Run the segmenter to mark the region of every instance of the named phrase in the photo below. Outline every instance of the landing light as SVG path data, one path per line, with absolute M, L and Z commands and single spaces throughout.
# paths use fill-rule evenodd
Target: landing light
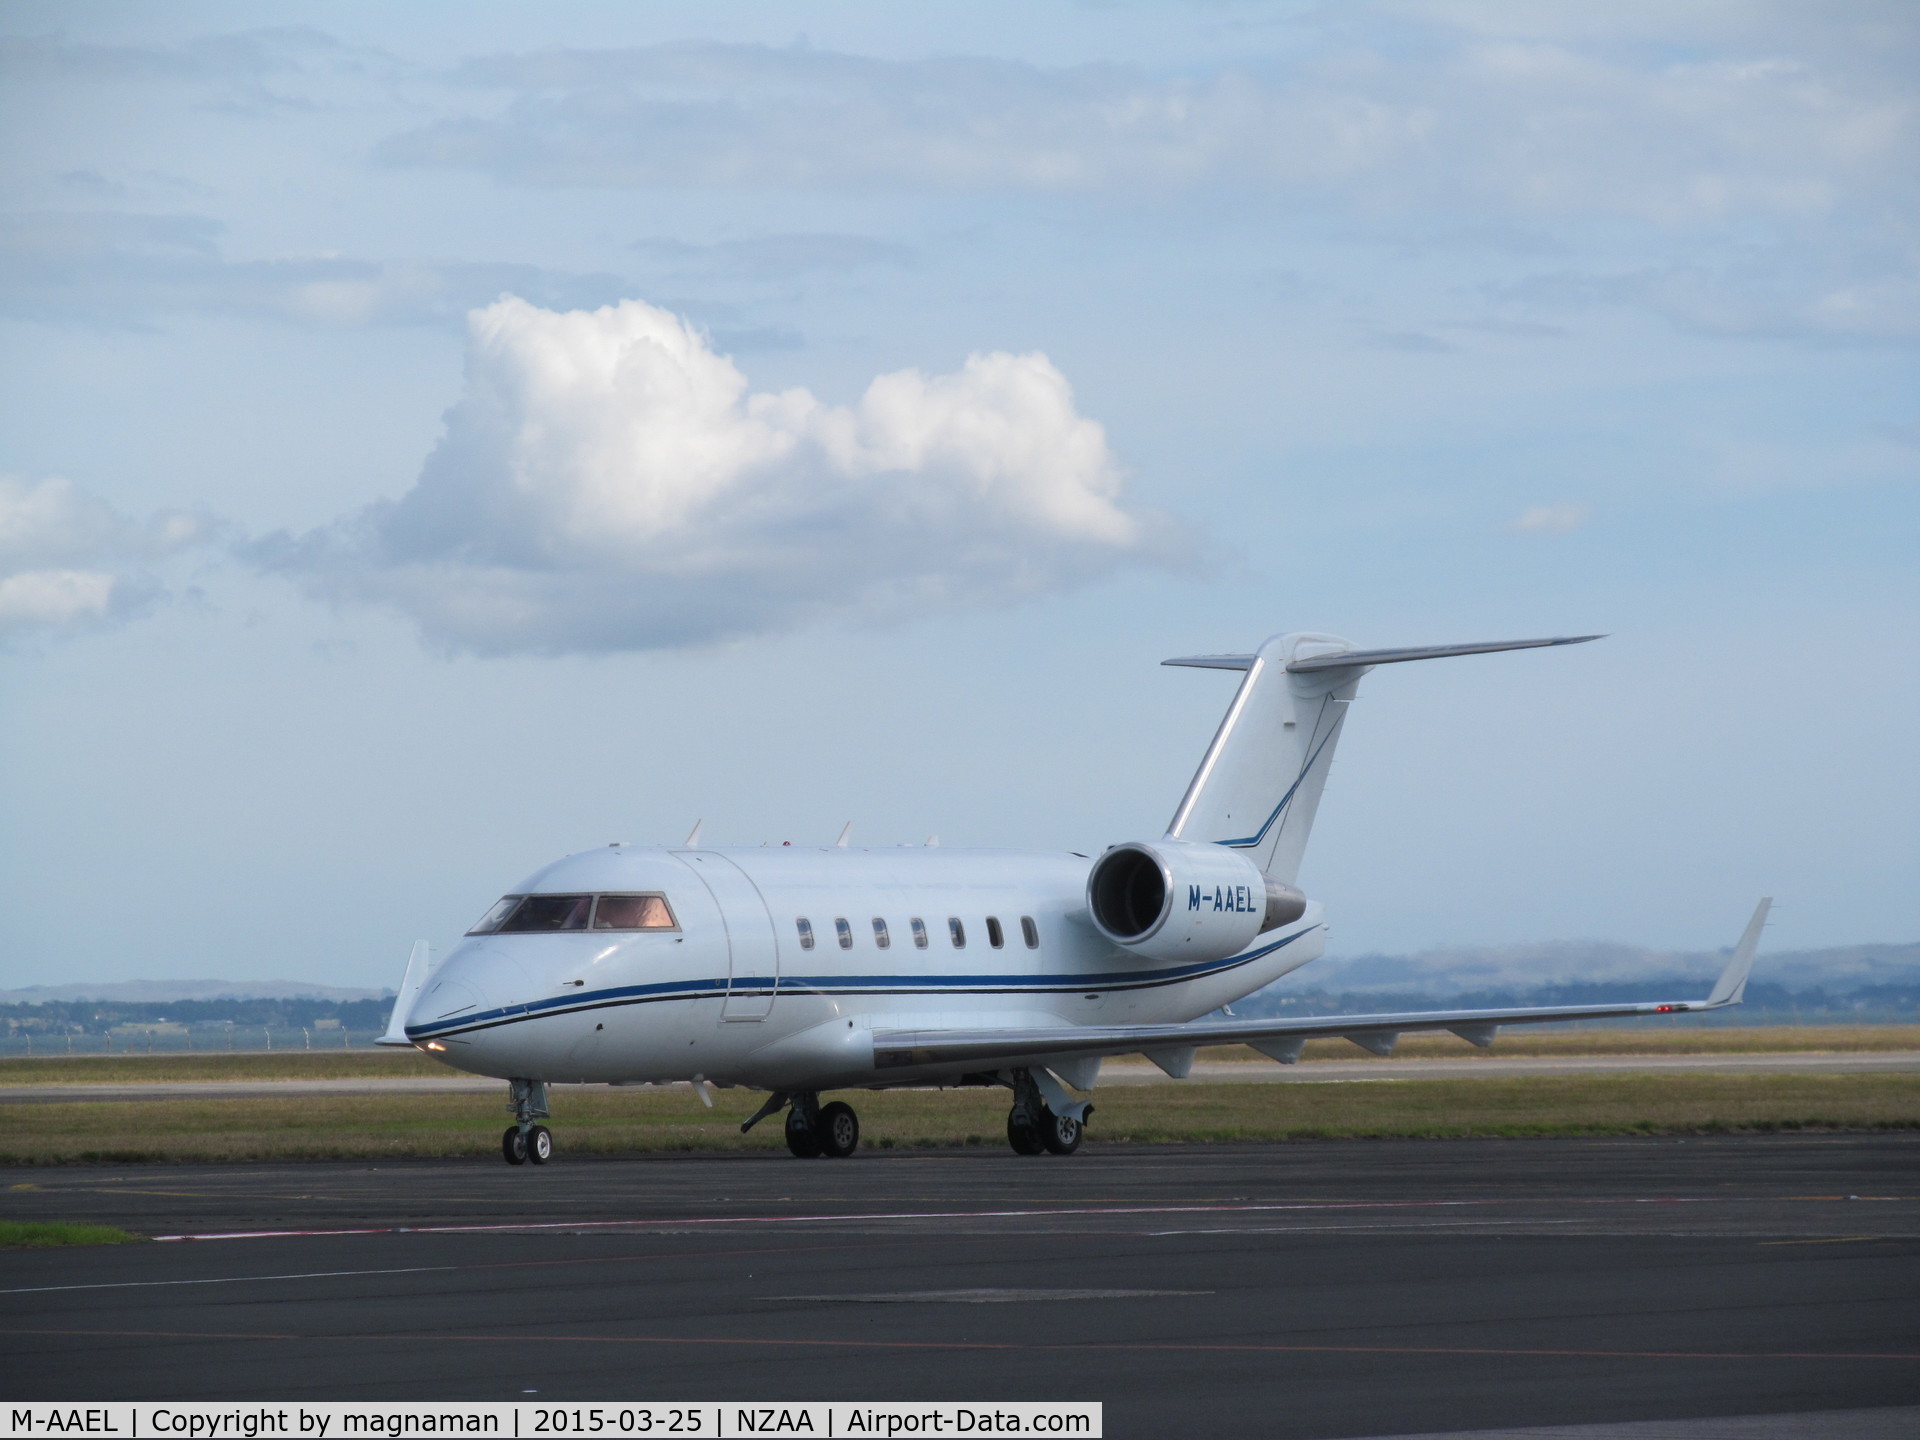
M 425 1051 L 444 1051 L 446 1048 L 443 1043 L 436 1041 L 430 1041 L 419 1044 L 419 1048 Z

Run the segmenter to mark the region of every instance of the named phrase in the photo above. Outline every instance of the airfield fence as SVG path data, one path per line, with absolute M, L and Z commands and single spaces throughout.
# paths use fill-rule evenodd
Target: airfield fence
M 123 1027 L 109 1033 L 74 1033 L 21 1032 L 0 1035 L 0 1057 L 49 1057 L 67 1055 L 197 1054 L 359 1050 L 374 1049 L 379 1030 L 336 1028 L 244 1026 L 187 1029 Z

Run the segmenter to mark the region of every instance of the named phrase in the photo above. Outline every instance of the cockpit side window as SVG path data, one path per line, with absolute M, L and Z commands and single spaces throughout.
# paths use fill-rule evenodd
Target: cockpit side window
M 510 914 L 498 927 L 499 933 L 537 933 L 586 930 L 593 899 L 591 895 L 530 895 L 523 898 Z
M 665 897 L 659 894 L 613 894 L 598 896 L 592 927 L 596 930 L 670 930 L 678 928 L 675 918 Z
M 509 895 L 499 900 L 466 934 L 471 935 L 483 935 L 495 932 L 523 897 L 516 895 Z

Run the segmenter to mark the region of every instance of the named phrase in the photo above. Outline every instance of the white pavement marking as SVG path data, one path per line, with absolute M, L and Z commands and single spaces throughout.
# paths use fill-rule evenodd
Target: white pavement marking
M 112 1282 L 26 1287 L 0 1289 L 0 1295 L 86 1290 L 236 1283 L 262 1281 L 417 1273 L 458 1269 L 458 1265 L 337 1271 L 333 1272 L 305 1272 L 258 1276 L 198 1278 L 131 1282 Z

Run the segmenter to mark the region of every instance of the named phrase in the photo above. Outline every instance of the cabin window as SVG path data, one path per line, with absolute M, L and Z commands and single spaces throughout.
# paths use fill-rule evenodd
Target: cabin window
M 1000 922 L 997 917 L 989 916 L 986 920 L 986 927 L 989 944 L 994 948 L 1002 948 L 1004 944 L 1004 935 Z
M 914 946 L 920 949 L 928 949 L 929 942 L 927 928 L 923 920 L 916 916 L 910 918 L 910 924 Z
M 886 921 L 880 917 L 873 917 L 872 924 L 874 938 L 877 948 L 886 949 L 890 947 L 890 935 Z
M 796 919 L 796 927 L 800 945 L 803 950 L 812 950 L 815 946 L 814 932 L 809 919 L 802 917 Z
M 598 896 L 591 927 L 596 930 L 670 930 L 679 928 L 665 896 L 657 894 Z
M 950 917 L 948 923 L 950 938 L 953 948 L 957 949 L 966 948 L 966 937 L 963 923 L 959 917 Z
M 591 895 L 530 895 L 523 898 L 510 914 L 498 927 L 499 933 L 536 933 L 586 930 L 593 899 Z
M 1028 949 L 1038 949 L 1039 941 L 1039 936 L 1037 924 L 1031 916 L 1022 916 L 1021 921 L 1021 927 L 1023 938 Z
M 466 934 L 471 935 L 480 935 L 494 933 L 523 897 L 515 895 L 509 895 L 500 900 Z
M 851 949 L 853 942 L 852 929 L 847 919 L 841 917 L 835 919 L 835 927 L 839 945 L 843 949 Z

